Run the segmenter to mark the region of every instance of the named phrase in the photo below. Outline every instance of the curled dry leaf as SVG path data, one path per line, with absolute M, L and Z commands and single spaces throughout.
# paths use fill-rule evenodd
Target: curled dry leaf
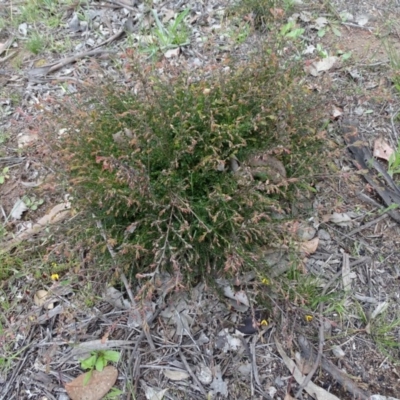
M 163 372 L 166 377 L 171 380 L 176 381 L 184 380 L 189 378 L 189 374 L 185 371 L 181 371 L 165 369 Z
M 170 58 L 177 57 L 179 56 L 180 52 L 181 51 L 179 47 L 177 48 L 168 50 L 164 53 L 164 57 L 168 59 Z
M 338 107 L 334 105 L 333 104 L 331 111 L 331 115 L 334 120 L 336 120 L 340 117 L 341 117 L 343 113 L 343 109 Z
M 320 60 L 306 60 L 304 67 L 305 72 L 313 76 L 318 76 L 321 72 L 328 71 L 333 68 L 338 61 L 338 57 L 333 56 L 329 56 Z
M 344 358 L 345 354 L 345 353 L 341 347 L 337 345 L 335 345 L 332 347 L 332 351 L 335 357 L 340 358 Z
M 244 305 L 247 307 L 249 306 L 249 302 L 248 298 L 246 294 L 243 290 L 235 292 L 233 290 L 230 286 L 227 286 L 223 287 L 223 292 L 226 297 Z
M 373 156 L 384 160 L 389 161 L 390 156 L 394 153 L 394 151 L 390 146 L 384 139 L 380 138 L 379 137 L 376 141 L 375 139 L 374 145 Z
M 70 382 L 65 384 L 65 388 L 71 400 L 100 400 L 105 396 L 116 382 L 118 375 L 118 370 L 112 366 L 107 366 L 101 371 L 96 370 L 82 374 Z M 87 374 L 91 374 L 90 378 Z
M 125 299 L 124 299 L 123 295 L 120 291 L 113 287 L 108 287 L 103 295 L 104 300 L 106 301 L 113 306 L 118 309 L 129 309 L 131 306 L 129 301 Z
M 344 227 L 353 225 L 352 224 L 352 220 L 350 216 L 348 214 L 344 213 L 340 213 L 334 212 L 333 214 L 328 217 L 328 220 L 338 225 Z
M 45 290 L 39 290 L 35 293 L 34 298 L 34 302 L 36 305 L 41 307 L 41 306 L 45 305 L 45 304 L 48 299 L 48 292 Z M 49 303 L 46 308 L 49 309 L 49 310 L 54 308 L 54 304 L 53 303 Z
M 295 355 L 295 361 L 297 365 L 298 368 L 303 375 L 306 375 L 312 370 L 313 366 L 313 362 L 301 356 L 302 355 L 298 352 L 296 352 Z
M 319 242 L 319 238 L 317 237 L 313 239 L 306 242 L 301 243 L 300 246 L 300 251 L 305 253 L 307 254 L 311 254 L 315 253 L 318 247 Z
M 147 400 L 161 400 L 163 399 L 165 394 L 168 390 L 169 389 L 158 390 L 150 386 L 148 386 L 144 380 L 141 380 L 140 382 L 143 389 Z

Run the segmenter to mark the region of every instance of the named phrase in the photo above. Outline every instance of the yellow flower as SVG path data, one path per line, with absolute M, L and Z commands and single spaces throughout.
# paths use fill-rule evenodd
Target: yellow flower
M 261 282 L 263 283 L 261 284 L 268 285 L 270 284 L 270 280 L 269 279 L 264 277 L 265 278 L 262 278 Z
M 268 326 L 268 321 L 264 319 L 264 321 L 263 319 L 260 323 L 261 326 Z
M 311 322 L 313 320 L 313 316 L 309 315 L 306 315 L 305 318 L 306 322 Z
M 56 281 L 60 280 L 59 279 L 59 275 L 55 273 L 51 275 L 51 280 Z

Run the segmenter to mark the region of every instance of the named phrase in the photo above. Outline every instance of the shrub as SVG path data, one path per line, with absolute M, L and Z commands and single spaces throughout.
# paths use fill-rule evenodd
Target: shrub
M 107 86 L 85 94 L 86 101 L 77 100 L 77 108 L 70 106 L 72 127 L 62 144 L 63 159 L 67 161 L 77 204 L 102 220 L 118 252 L 119 262 L 136 274 L 171 268 L 188 279 L 200 276 L 215 276 L 220 272 L 234 274 L 259 264 L 259 250 L 268 243 L 279 240 L 273 215 L 304 183 L 304 175 L 310 175 L 317 165 L 314 158 L 320 144 L 315 128 L 317 118 L 310 94 L 299 82 L 299 70 L 286 66 L 282 68 L 276 54 L 270 55 L 253 60 L 245 66 L 232 66 L 206 79 L 190 79 L 182 74 L 167 82 L 154 76 L 141 78 L 142 88 L 135 93 L 123 87 Z M 288 179 L 278 184 L 266 183 L 249 178 L 241 179 L 228 168 L 233 158 L 245 165 L 249 156 L 261 151 L 277 154 L 286 167 Z

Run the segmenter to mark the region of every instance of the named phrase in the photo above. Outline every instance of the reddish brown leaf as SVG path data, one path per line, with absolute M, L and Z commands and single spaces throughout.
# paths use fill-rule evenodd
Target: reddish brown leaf
M 118 374 L 118 370 L 112 366 L 107 366 L 101 371 L 95 371 L 82 374 L 70 382 L 65 384 L 65 389 L 72 400 L 101 400 L 105 394 L 108 393 L 117 380 Z M 91 375 L 88 381 L 88 374 L 92 374 Z

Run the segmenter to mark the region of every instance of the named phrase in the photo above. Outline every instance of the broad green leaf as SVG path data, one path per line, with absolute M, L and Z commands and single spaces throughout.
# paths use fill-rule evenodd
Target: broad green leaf
M 105 360 L 113 362 L 118 362 L 120 358 L 120 353 L 117 351 L 116 351 L 109 350 L 105 352 L 104 356 Z
M 106 365 L 107 363 L 107 362 L 103 356 L 99 357 L 98 357 L 96 361 L 95 368 L 98 371 L 102 371 Z
M 331 26 L 332 30 L 335 35 L 335 36 L 340 37 L 341 37 L 341 33 L 339 29 L 337 27 L 333 26 Z
M 84 369 L 92 369 L 94 366 L 96 362 L 97 357 L 96 355 L 92 355 L 92 356 L 82 361 L 81 362 L 81 368 Z
M 296 28 L 298 29 L 295 29 L 285 35 L 288 38 L 296 38 L 300 36 L 304 33 L 305 29 L 301 28 Z
M 186 9 L 180 13 L 176 18 L 174 23 L 171 28 L 175 31 L 179 26 L 184 19 L 188 14 L 190 10 L 191 9 Z

